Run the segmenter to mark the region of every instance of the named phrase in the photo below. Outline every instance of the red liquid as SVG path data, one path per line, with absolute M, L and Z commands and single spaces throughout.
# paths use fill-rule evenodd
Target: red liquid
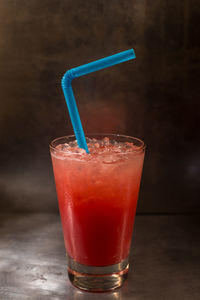
M 64 159 L 60 159 L 58 154 L 52 156 L 53 166 L 57 192 L 66 248 L 68 255 L 81 264 L 93 266 L 103 266 L 115 264 L 126 258 L 129 253 L 132 233 L 138 195 L 144 155 L 144 152 L 132 152 L 125 154 L 127 159 L 122 159 L 113 163 L 104 163 L 101 159 L 98 161 L 92 161 L 77 160 L 72 157 L 67 157 Z

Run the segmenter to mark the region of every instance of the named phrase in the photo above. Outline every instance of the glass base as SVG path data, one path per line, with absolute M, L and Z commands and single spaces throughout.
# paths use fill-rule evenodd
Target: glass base
M 121 287 L 126 280 L 127 279 L 129 266 L 128 261 L 128 257 L 119 263 L 113 265 L 102 267 L 89 266 L 80 264 L 68 256 L 68 275 L 71 282 L 74 286 L 78 288 L 86 291 L 95 292 L 104 292 L 113 290 L 117 288 Z

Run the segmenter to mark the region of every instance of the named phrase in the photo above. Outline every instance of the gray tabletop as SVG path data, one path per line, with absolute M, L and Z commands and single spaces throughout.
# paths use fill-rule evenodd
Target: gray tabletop
M 130 268 L 128 281 L 122 288 L 110 293 L 98 294 L 82 292 L 71 285 L 67 277 L 66 260 L 60 220 L 58 215 L 48 214 L 16 214 L 12 215 L 2 215 L 0 219 L 0 299 L 4 300 L 9 299 L 15 300 L 36 299 L 55 299 L 90 300 L 103 299 L 108 300 L 149 299 L 179 299 L 183 300 L 200 299 L 200 241 L 199 237 L 200 227 L 200 219 L 198 215 L 188 216 L 169 216 L 165 215 L 161 216 L 136 216 L 133 242 L 130 259 Z

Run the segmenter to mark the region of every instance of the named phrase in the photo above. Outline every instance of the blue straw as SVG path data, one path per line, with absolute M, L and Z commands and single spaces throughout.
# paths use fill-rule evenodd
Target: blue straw
M 124 51 L 105 58 L 94 61 L 72 69 L 67 71 L 64 75 L 62 79 L 62 87 L 65 98 L 68 108 L 73 128 L 77 141 L 79 147 L 85 149 L 86 152 L 89 153 L 85 137 L 77 107 L 75 99 L 72 88 L 71 83 L 73 79 L 99 70 L 133 59 L 136 57 L 133 49 L 129 49 L 131 50 Z

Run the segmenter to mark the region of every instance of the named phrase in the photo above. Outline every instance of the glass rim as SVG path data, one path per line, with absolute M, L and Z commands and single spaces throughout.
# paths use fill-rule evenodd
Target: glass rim
M 114 137 L 130 139 L 138 141 L 141 145 L 136 147 L 138 148 L 136 150 L 135 148 L 133 152 L 141 152 L 145 150 L 146 149 L 146 145 L 145 144 L 141 139 L 134 137 L 126 135 L 121 134 L 107 133 L 86 133 L 85 136 L 87 138 L 90 136 L 98 136 L 110 137 Z M 75 138 L 76 140 L 76 136 L 74 134 L 72 135 L 68 135 L 59 137 L 54 139 L 50 142 L 49 146 L 51 150 L 55 150 L 59 153 L 66 153 L 65 151 L 56 148 L 57 144 L 56 146 L 52 145 L 57 142 L 57 141 L 65 138 L 67 139 L 71 138 Z M 73 154 L 80 154 L 78 153 L 70 153 L 70 155 Z

